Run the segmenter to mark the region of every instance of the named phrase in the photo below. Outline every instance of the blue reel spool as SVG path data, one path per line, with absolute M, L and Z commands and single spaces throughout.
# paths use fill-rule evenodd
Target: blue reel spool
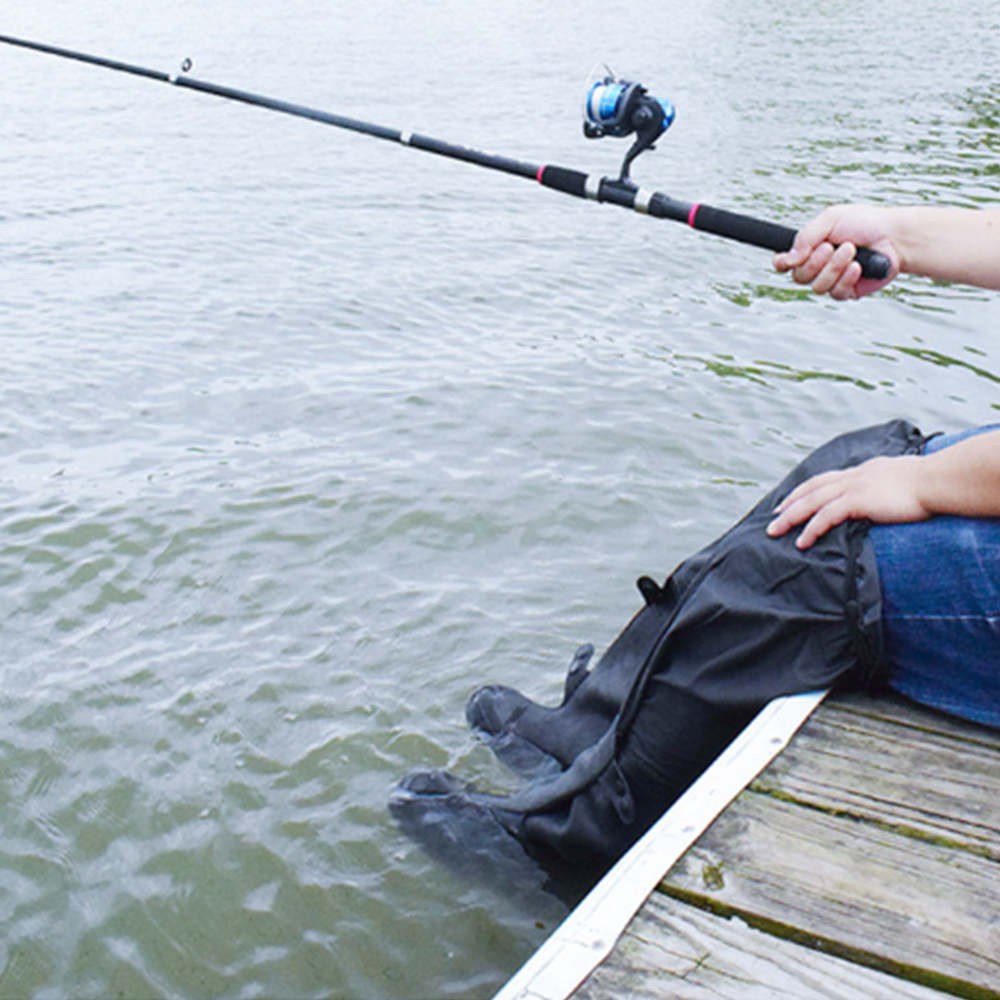
M 616 79 L 610 72 L 605 78 L 597 80 L 589 87 L 583 106 L 583 131 L 587 138 L 600 138 L 605 136 L 624 137 L 635 133 L 637 139 L 623 161 L 620 180 L 627 183 L 630 164 L 644 150 L 653 148 L 653 144 L 672 124 L 677 112 L 670 101 L 654 97 L 639 83 Z
M 646 124 L 643 120 L 647 115 L 652 122 L 663 126 L 660 133 L 670 127 L 676 115 L 675 107 L 670 101 L 653 97 L 640 84 L 608 78 L 594 83 L 590 88 L 584 103 L 584 129 L 588 137 L 595 138 L 607 135 L 621 137 L 628 135 Z M 639 122 L 634 121 L 637 113 L 641 116 Z

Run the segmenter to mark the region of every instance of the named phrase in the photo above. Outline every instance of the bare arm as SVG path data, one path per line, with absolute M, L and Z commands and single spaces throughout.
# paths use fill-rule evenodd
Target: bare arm
M 772 537 L 783 535 L 796 525 L 806 524 L 796 542 L 799 548 L 807 548 L 829 529 L 846 520 L 864 518 L 880 523 L 900 523 L 924 520 L 937 514 L 952 514 L 974 517 L 1000 517 L 1000 431 L 992 431 L 969 438 L 928 455 L 873 459 L 854 468 L 822 474 L 802 484 L 779 505 L 767 530 Z
M 858 298 L 884 286 L 901 271 L 941 280 L 967 283 L 986 288 L 1000 289 L 1000 211 L 917 206 L 880 208 L 844 204 L 826 210 L 801 229 L 790 252 L 775 256 L 775 267 L 780 271 L 791 270 L 794 280 L 839 299 Z M 867 245 L 889 257 L 892 265 L 889 277 L 881 282 L 861 278 L 860 267 L 853 259 L 856 245 Z

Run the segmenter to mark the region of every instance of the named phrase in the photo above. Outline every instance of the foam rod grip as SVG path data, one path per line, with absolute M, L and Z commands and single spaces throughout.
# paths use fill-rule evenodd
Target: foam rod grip
M 699 205 L 691 212 L 690 223 L 692 228 L 778 252 L 783 252 L 791 249 L 797 230 L 754 218 L 705 205 Z M 858 247 L 855 257 L 861 265 L 863 277 L 879 280 L 889 276 L 890 262 L 886 256 L 867 247 Z

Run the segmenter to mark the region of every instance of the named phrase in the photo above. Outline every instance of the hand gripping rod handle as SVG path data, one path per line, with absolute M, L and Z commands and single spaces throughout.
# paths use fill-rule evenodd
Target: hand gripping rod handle
M 561 167 L 545 166 L 538 171 L 537 180 L 545 186 L 573 195 L 611 203 L 659 218 L 682 222 L 698 230 L 777 252 L 784 252 L 791 249 L 797 231 L 791 228 L 707 205 L 680 201 L 661 193 L 635 187 L 631 184 L 605 177 L 601 178 Z M 863 277 L 881 280 L 888 276 L 891 266 L 888 257 L 867 247 L 857 247 L 855 258 L 861 263 Z
M 688 222 L 692 228 L 778 252 L 791 250 L 796 234 L 796 230 L 748 216 L 704 205 L 694 205 L 689 212 Z M 861 266 L 863 277 L 880 280 L 889 276 L 891 265 L 888 257 L 865 246 L 856 247 L 855 258 Z

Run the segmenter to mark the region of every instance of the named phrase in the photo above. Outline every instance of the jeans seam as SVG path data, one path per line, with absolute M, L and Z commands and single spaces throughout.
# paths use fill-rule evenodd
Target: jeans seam
M 1000 612 L 995 613 L 981 613 L 969 614 L 953 613 L 923 614 L 913 613 L 909 614 L 899 613 L 883 613 L 882 617 L 883 621 L 966 621 L 995 623 L 1000 622 Z

